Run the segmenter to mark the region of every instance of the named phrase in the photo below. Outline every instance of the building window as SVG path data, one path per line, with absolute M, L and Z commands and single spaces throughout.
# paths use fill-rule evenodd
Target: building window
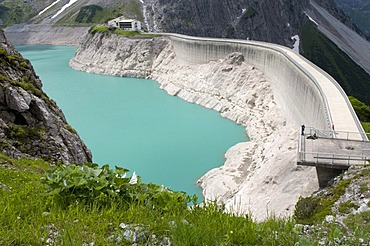
M 132 29 L 132 23 L 130 22 L 120 22 L 119 25 L 120 28 L 123 29 Z

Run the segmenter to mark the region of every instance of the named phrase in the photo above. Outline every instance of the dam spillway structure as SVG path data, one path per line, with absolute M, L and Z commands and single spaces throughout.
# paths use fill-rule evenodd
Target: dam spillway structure
M 177 34 L 165 33 L 171 40 L 176 54 L 182 61 L 194 65 L 220 59 L 233 52 L 239 52 L 243 54 L 247 62 L 263 72 L 270 81 L 276 100 L 283 109 L 288 119 L 296 124 L 297 129 L 303 124 L 309 126 L 310 132 L 305 134 L 301 134 L 298 138 L 298 147 L 297 164 L 316 167 L 320 187 L 325 187 L 331 179 L 347 169 L 350 165 L 367 164 L 370 156 L 370 143 L 344 91 L 334 79 L 321 69 L 300 55 L 285 47 L 269 43 L 253 41 L 194 37 Z M 314 140 L 309 136 L 315 136 Z

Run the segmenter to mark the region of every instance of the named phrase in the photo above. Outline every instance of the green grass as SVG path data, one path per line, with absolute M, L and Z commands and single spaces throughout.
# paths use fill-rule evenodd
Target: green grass
M 92 26 L 89 30 L 89 33 L 93 34 L 98 33 L 109 33 L 110 31 L 107 26 L 95 25 L 96 26 Z
M 370 107 L 356 98 L 351 96 L 348 97 L 358 117 L 365 132 L 366 133 L 370 133 L 370 111 Z M 368 134 L 367 136 L 369 139 L 370 135 L 370 134 Z
M 291 218 L 279 219 L 272 217 L 262 222 L 256 223 L 249 215 L 237 216 L 224 212 L 224 207 L 211 203 L 190 208 L 184 206 L 183 193 L 169 193 L 165 190 L 165 197 L 155 184 L 143 184 L 139 181 L 137 185 L 127 185 L 127 178 L 122 180 L 131 190 L 123 196 L 115 195 L 101 203 L 101 193 L 110 194 L 110 187 L 114 191 L 120 180 L 107 166 L 101 168 L 91 165 L 83 167 L 57 167 L 51 168 L 47 162 L 40 160 L 30 160 L 26 159 L 14 160 L 0 153 L 0 245 L 45 245 L 47 240 L 52 240 L 55 245 L 78 245 L 94 243 L 94 245 L 131 245 L 133 243 L 123 238 L 127 229 L 144 235 L 137 243 L 141 245 L 155 245 L 168 240 L 174 245 L 294 245 L 298 242 L 302 245 L 317 245 L 319 240 L 327 242 L 334 242 L 335 237 L 346 235 L 350 238 L 340 226 L 335 224 L 320 224 L 321 230 L 313 230 L 309 233 L 303 233 L 301 226 L 296 224 L 295 220 Z M 368 214 L 361 214 L 350 218 L 349 223 L 353 228 L 368 218 Z M 81 175 L 89 180 L 111 180 L 102 188 L 94 181 L 90 186 L 78 179 Z M 356 235 L 366 236 L 368 232 L 359 230 Z M 59 183 L 64 187 L 66 192 L 58 191 Z M 120 175 L 128 170 L 122 169 L 116 169 Z M 63 202 L 63 198 L 69 198 L 68 203 Z M 138 199 L 146 194 L 145 200 Z M 351 238 L 353 243 L 359 238 Z M 90 188 L 84 191 L 81 187 Z M 116 191 L 117 194 L 123 191 Z M 147 189 L 144 193 L 143 188 Z
M 140 5 L 134 0 L 129 0 L 124 3 L 114 3 L 114 6 L 102 6 L 93 4 L 84 6 L 80 8 L 72 8 L 66 11 L 65 15 L 55 24 L 63 26 L 68 25 L 75 25 L 77 26 L 89 24 L 90 26 L 94 24 L 106 24 L 110 20 L 120 16 L 124 16 L 127 18 L 139 19 L 137 20 L 143 21 L 143 18 Z
M 305 198 L 301 197 L 296 205 L 295 210 L 295 216 L 298 222 L 304 224 L 314 224 L 319 223 L 324 220 L 327 215 L 332 215 L 332 211 L 331 208 L 338 199 L 341 196 L 345 193 L 345 189 L 351 181 L 351 178 L 346 180 L 342 180 L 335 186 L 331 186 L 327 188 L 326 197 L 319 197 L 313 196 Z
M 93 26 L 89 29 L 89 33 L 93 34 L 97 33 L 101 33 L 106 34 L 111 33 L 122 36 L 129 37 L 157 37 L 161 36 L 157 34 L 141 33 L 137 31 L 122 30 L 118 28 L 112 31 L 111 32 L 107 26 L 96 25 L 94 26 Z
M 362 126 L 363 126 L 364 130 L 366 133 L 370 133 L 370 122 L 361 122 Z

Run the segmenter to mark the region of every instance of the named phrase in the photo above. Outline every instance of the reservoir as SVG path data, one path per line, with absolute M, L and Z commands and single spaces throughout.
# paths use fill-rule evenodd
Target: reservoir
M 106 164 L 115 165 L 127 168 L 141 176 L 144 182 L 152 182 L 163 185 L 177 191 L 184 191 L 190 195 L 195 194 L 202 200 L 201 189 L 196 185 L 196 181 L 210 169 L 221 166 L 224 162 L 224 155 L 228 148 L 240 142 L 244 142 L 248 140 L 244 127 L 220 116 L 217 112 L 186 102 L 179 98 L 171 96 L 159 88 L 159 84 L 151 80 L 115 77 L 92 74 L 76 71 L 69 67 L 68 62 L 74 55 L 77 47 L 61 46 L 19 46 L 17 48 L 25 58 L 30 60 L 43 83 L 43 89 L 58 105 L 66 116 L 68 123 L 74 127 L 93 154 L 93 161 L 101 165 Z

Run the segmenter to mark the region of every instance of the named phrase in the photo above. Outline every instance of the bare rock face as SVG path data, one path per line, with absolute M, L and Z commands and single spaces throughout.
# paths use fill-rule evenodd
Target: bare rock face
M 164 38 L 132 38 L 109 34 L 91 34 L 86 36 L 85 40 L 77 51 L 75 57 L 70 61 L 70 65 L 75 69 L 95 73 L 102 73 L 117 76 L 144 78 L 151 74 L 152 70 L 153 62 L 168 43 L 168 40 Z M 124 40 L 124 45 L 122 45 L 122 40 Z
M 304 11 L 310 5 L 308 0 L 297 1 L 245 0 L 198 0 L 194 1 L 180 0 L 145 0 L 144 5 L 143 12 L 148 29 L 152 31 L 159 31 L 180 33 L 194 36 L 213 37 L 221 37 L 258 40 L 276 43 L 290 46 L 292 42 L 290 37 L 299 33 L 299 29 L 305 20 Z
M 51 161 L 60 161 L 67 164 L 72 163 L 80 164 L 92 161 L 92 155 L 73 128 L 68 125 L 63 114 L 54 101 L 49 98 L 42 90 L 42 85 L 29 62 L 22 57 L 5 38 L 3 31 L 0 34 L 0 137 L 0 147 L 2 151 L 12 157 L 28 157 L 41 158 Z

